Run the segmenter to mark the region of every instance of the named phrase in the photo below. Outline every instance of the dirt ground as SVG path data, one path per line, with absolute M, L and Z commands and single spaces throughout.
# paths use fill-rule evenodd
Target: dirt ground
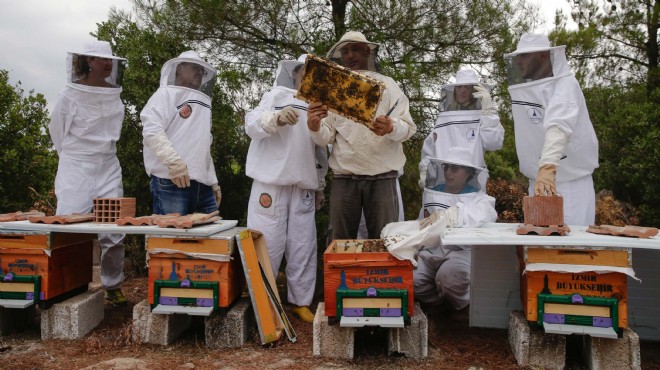
M 467 315 L 453 314 L 437 310 L 429 311 L 429 345 L 428 358 L 419 360 L 387 355 L 384 332 L 377 330 L 364 329 L 356 334 L 355 360 L 347 360 L 313 357 L 312 352 L 312 324 L 306 324 L 289 314 L 297 334 L 297 342 L 292 343 L 285 338 L 272 346 L 260 346 L 256 337 L 238 349 L 210 350 L 204 346 L 203 318 L 195 318 L 191 327 L 173 345 L 161 346 L 135 343 L 131 340 L 132 320 L 132 306 L 145 298 L 147 293 L 147 278 L 134 278 L 126 281 L 122 289 L 129 300 L 129 305 L 117 309 L 106 304 L 104 321 L 84 338 L 75 341 L 55 340 L 41 341 L 38 322 L 27 330 L 0 338 L 0 368 L 5 369 L 360 369 L 383 368 L 418 369 L 520 369 L 509 346 L 506 330 L 474 328 L 469 328 Z M 660 342 L 641 342 L 642 369 L 660 369 Z M 583 369 L 583 365 L 570 360 L 567 369 Z

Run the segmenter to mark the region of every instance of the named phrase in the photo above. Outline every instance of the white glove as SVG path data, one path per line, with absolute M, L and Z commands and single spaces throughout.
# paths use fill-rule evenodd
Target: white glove
M 424 190 L 424 189 L 426 186 L 427 169 L 425 168 L 420 170 L 420 178 L 418 182 L 420 189 Z
M 419 221 L 420 226 L 420 230 L 432 225 L 444 225 L 444 227 L 454 227 L 458 226 L 458 207 L 454 206 L 447 209 L 441 209 L 435 212 L 428 217 L 427 217 Z
M 190 179 L 186 164 L 180 159 L 178 159 L 168 165 L 168 171 L 170 179 L 177 187 L 181 188 L 185 188 L 190 186 Z
M 552 125 L 546 131 L 544 139 L 544 144 L 539 162 L 539 166 L 546 164 L 551 164 L 558 166 L 560 160 L 564 153 L 568 140 L 568 135 L 556 125 Z
M 152 135 L 144 138 L 144 145 L 150 147 L 154 151 L 156 155 L 163 164 L 168 167 L 174 162 L 181 159 L 180 157 L 172 145 L 168 137 L 163 133 Z
M 476 91 L 472 94 L 474 98 L 480 99 L 482 108 L 481 115 L 489 115 L 496 114 L 492 101 L 490 94 L 487 89 L 480 85 L 474 85 L 473 89 Z
M 298 120 L 298 114 L 294 109 L 289 106 L 288 105 L 272 118 L 276 120 L 276 126 L 295 125 Z
M 221 203 L 222 195 L 221 189 L 218 183 L 211 185 L 213 191 L 217 207 L 219 207 Z
M 315 207 L 316 211 L 319 211 L 323 206 L 325 202 L 325 196 L 323 191 L 316 191 L 315 194 Z

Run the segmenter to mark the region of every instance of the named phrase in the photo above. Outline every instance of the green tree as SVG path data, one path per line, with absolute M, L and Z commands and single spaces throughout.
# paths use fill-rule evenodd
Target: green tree
M 209 57 L 221 72 L 219 78 L 220 85 L 236 111 L 240 112 L 252 108 L 271 83 L 272 74 L 279 59 L 294 59 L 303 52 L 324 55 L 333 43 L 347 30 L 360 30 L 371 40 L 381 44 L 380 65 L 382 72 L 398 81 L 411 101 L 411 112 L 418 127 L 418 134 L 406 143 L 405 150 L 408 158 L 402 185 L 408 218 L 416 217 L 421 196 L 417 181 L 421 142 L 430 130 L 437 114 L 439 87 L 463 65 L 472 66 L 493 81 L 503 81 L 505 73 L 502 55 L 511 50 L 519 35 L 533 25 L 537 10 L 522 0 L 433 1 L 411 0 L 395 1 L 323 0 L 224 1 L 208 0 L 168 1 L 134 0 L 137 17 L 143 27 L 182 38 Z M 499 167 L 495 172 L 508 175 L 516 172 L 517 161 L 511 145 L 508 154 L 491 156 L 488 164 Z M 508 99 L 499 87 L 494 94 Z
M 9 85 L 9 75 L 7 71 L 0 69 L 0 149 L 0 213 L 30 210 L 35 202 L 35 197 L 47 197 L 53 188 L 55 174 L 57 169 L 56 154 L 50 149 L 52 145 L 47 129 L 49 118 L 45 100 L 42 94 L 35 94 L 31 89 L 26 96 L 20 82 L 13 86 Z
M 583 81 L 584 91 L 591 117 L 599 139 L 600 149 L 600 168 L 595 171 L 594 176 L 596 189 L 610 189 L 617 198 L 631 203 L 641 209 L 642 224 L 660 225 L 660 195 L 657 191 L 658 175 L 660 168 L 660 153 L 657 146 L 657 141 L 660 134 L 660 111 L 656 108 L 660 102 L 660 70 L 658 66 L 658 42 L 660 1 L 654 0 L 635 1 L 629 0 L 571 0 L 572 10 L 568 15 L 558 12 L 555 21 L 555 28 L 551 34 L 556 44 L 566 44 L 570 62 L 576 67 L 578 77 Z M 571 30 L 566 27 L 569 18 L 578 24 L 578 30 Z

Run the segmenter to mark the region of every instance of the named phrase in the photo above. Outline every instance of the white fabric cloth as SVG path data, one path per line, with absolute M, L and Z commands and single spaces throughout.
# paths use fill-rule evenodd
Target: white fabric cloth
M 317 254 L 315 212 L 315 191 L 302 189 L 294 185 L 273 185 L 260 182 L 255 180 L 252 186 L 248 208 L 247 227 L 261 232 L 265 239 L 273 272 L 273 276 L 277 276 L 282 259 L 286 258 L 286 269 L 285 273 L 287 278 L 288 302 L 298 306 L 309 306 L 313 298 L 316 280 Z
M 494 151 L 502 148 L 504 137 L 504 129 L 497 115 L 482 115 L 480 110 L 466 110 L 464 111 L 449 111 L 440 113 L 430 134 L 425 138 L 422 149 L 422 154 L 419 166 L 420 171 L 427 168 L 430 158 L 446 158 L 448 150 L 453 147 L 460 147 L 469 149 L 473 154 L 473 162 L 480 167 L 486 167 L 484 156 L 485 151 Z
M 592 174 L 594 169 L 598 167 L 598 142 L 588 112 L 585 100 L 577 80 L 569 71 L 563 48 L 552 48 L 553 77 L 508 86 L 512 101 L 512 113 L 514 121 L 517 154 L 519 159 L 521 173 L 530 179 L 536 179 L 539 162 L 544 145 L 546 130 L 555 125 L 568 136 L 568 142 L 557 169 L 557 183 L 569 181 Z
M 375 175 L 402 169 L 405 163 L 402 142 L 408 139 L 415 133 L 417 129 L 410 116 L 408 99 L 393 79 L 375 72 L 358 71 L 368 76 L 384 82 L 386 86 L 381 102 L 377 110 L 376 116 L 385 115 L 398 99 L 399 103 L 390 116 L 393 121 L 393 132 L 379 137 L 365 126 L 333 113 L 329 112 L 327 117 L 322 120 L 319 132 L 309 132 L 315 143 L 320 146 L 331 144 L 333 148 L 329 158 L 329 165 L 335 174 Z
M 58 153 L 64 152 L 74 155 L 103 156 L 116 155 L 116 143 L 119 139 L 124 115 L 124 106 L 120 98 L 121 88 L 102 88 L 70 83 L 59 95 L 51 116 L 49 127 L 49 132 L 55 148 Z
M 286 258 L 286 272 L 289 303 L 300 306 L 309 306 L 313 300 L 316 278 L 316 253 L 315 192 L 322 191 L 325 185 L 324 177 L 327 171 L 327 146 L 315 146 L 307 127 L 307 103 L 294 98 L 293 79 L 293 68 L 301 64 L 303 57 L 296 61 L 281 61 L 278 65 L 274 87 L 263 96 L 258 106 L 246 115 L 245 131 L 251 139 L 246 162 L 246 174 L 254 179 L 249 200 L 247 226 L 262 232 L 265 238 L 274 276 L 277 276 L 282 259 Z M 286 107 L 294 108 L 298 115 L 298 122 L 293 125 L 267 127 L 267 123 Z
M 294 98 L 295 90 L 282 87 L 275 87 L 263 96 L 258 106 L 246 114 L 245 131 L 251 140 L 248 152 L 246 166 L 246 174 L 250 177 L 261 182 L 276 185 L 295 185 L 303 189 L 310 189 L 314 190 L 319 188 L 319 176 L 317 172 L 317 162 L 327 163 L 325 150 L 317 150 L 316 146 L 311 139 L 306 123 L 307 117 L 307 103 Z M 294 108 L 299 114 L 297 125 L 277 126 L 271 134 L 264 129 L 264 125 L 275 115 L 287 106 Z M 317 160 L 316 155 L 322 157 Z
M 209 186 L 218 183 L 210 151 L 213 138 L 211 132 L 211 98 L 200 91 L 180 86 L 168 85 L 168 78 L 171 74 L 171 65 L 180 58 L 176 58 L 167 62 L 161 71 L 161 80 L 159 89 L 152 95 L 140 114 L 143 127 L 143 137 L 145 145 L 143 152 L 146 174 L 169 179 L 169 172 L 167 167 L 158 156 L 155 149 L 148 144 L 154 142 L 148 138 L 160 135 L 166 137 L 170 142 L 173 149 L 187 166 L 190 179 Z M 188 61 L 190 57 L 182 59 Z
M 415 298 L 421 302 L 432 304 L 438 304 L 446 299 L 454 309 L 459 310 L 467 306 L 470 301 L 471 250 L 439 250 L 445 254 L 437 255 L 426 249 L 419 252 L 417 268 L 413 271 L 414 291 Z
M 92 87 L 76 84 L 69 84 L 60 95 L 51 116 L 49 131 L 59 156 L 58 168 L 55 183 L 55 192 L 57 199 L 56 215 L 68 215 L 74 213 L 86 214 L 92 211 L 94 198 L 123 197 L 121 168 L 116 155 L 116 143 L 120 136 L 124 113 L 124 106 L 119 97 L 122 88 L 110 88 Z M 101 281 L 104 289 L 114 289 L 119 287 L 124 279 L 123 268 L 124 255 L 123 234 L 98 234 L 101 247 Z
M 557 182 L 557 191 L 563 198 L 563 202 L 564 224 L 569 225 L 578 225 L 587 226 L 595 224 L 595 204 L 596 202 L 592 176 L 588 175 L 571 181 L 563 182 Z M 535 181 L 530 179 L 529 188 L 528 187 L 529 194 L 533 194 Z

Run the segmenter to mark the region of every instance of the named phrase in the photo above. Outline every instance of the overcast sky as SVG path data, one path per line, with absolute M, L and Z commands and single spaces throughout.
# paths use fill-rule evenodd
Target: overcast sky
M 129 0 L 0 0 L 2 7 L 0 14 L 0 69 L 9 71 L 10 84 L 14 85 L 20 80 L 25 91 L 33 90 L 44 95 L 48 102 L 50 112 L 56 101 L 58 92 L 62 90 L 66 81 L 65 57 L 68 51 L 80 50 L 83 43 L 92 39 L 89 33 L 97 30 L 96 24 L 107 20 L 111 6 L 125 10 L 131 10 L 132 6 Z M 537 0 L 546 17 L 548 28 L 536 31 L 547 31 L 552 21 L 555 9 L 559 7 L 568 9 L 566 0 Z

